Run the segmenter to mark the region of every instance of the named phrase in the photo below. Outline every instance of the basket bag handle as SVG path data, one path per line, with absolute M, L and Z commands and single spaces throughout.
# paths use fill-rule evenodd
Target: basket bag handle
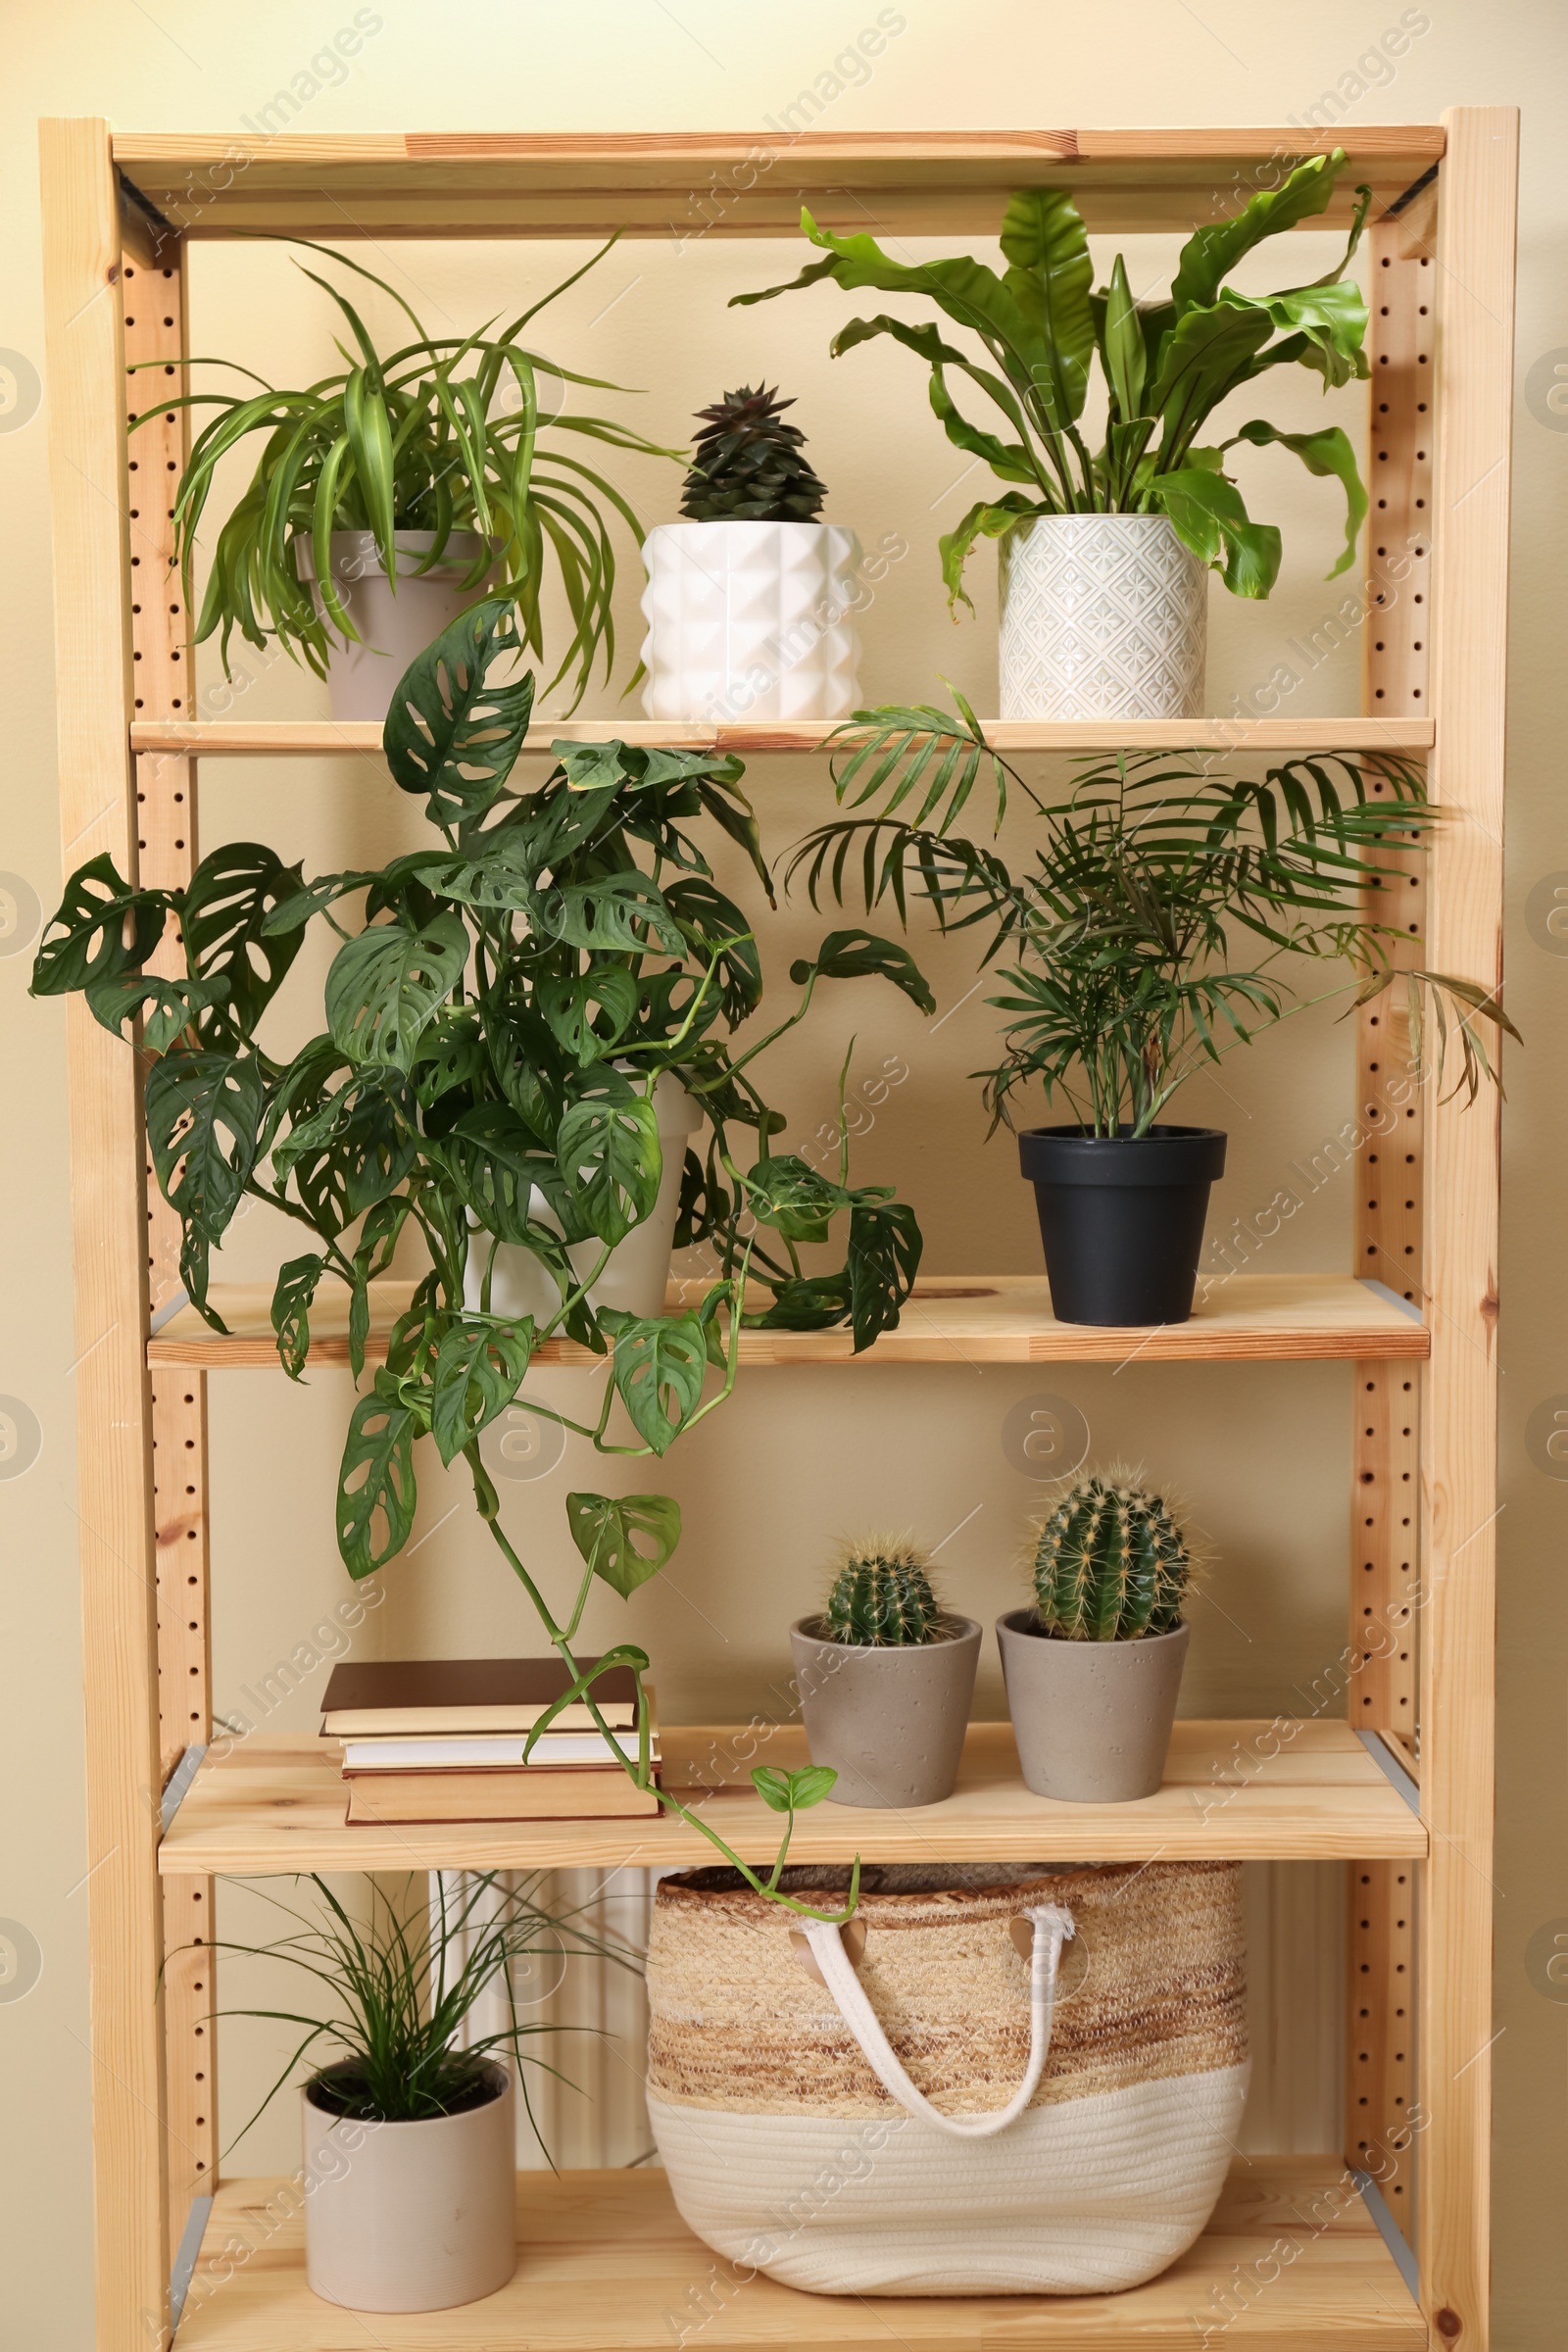
M 1024 2113 L 1037 2090 L 1050 2049 L 1055 1992 L 1062 1946 L 1075 1933 L 1072 1915 L 1062 1906 L 1048 1904 L 1026 1910 L 1033 1929 L 1030 1968 L 1030 2053 L 1025 2077 L 1011 2100 L 1001 2110 L 970 2116 L 951 2116 L 938 2111 L 913 2083 L 893 2051 L 845 1950 L 836 1924 L 819 1920 L 805 1921 L 803 1927 L 826 1986 L 852 2035 L 886 2090 L 906 2111 L 953 2136 L 983 2139 L 1003 2132 Z

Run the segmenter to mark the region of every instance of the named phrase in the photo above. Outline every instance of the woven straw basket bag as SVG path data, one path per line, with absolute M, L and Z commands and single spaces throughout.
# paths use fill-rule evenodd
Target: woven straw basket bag
M 1157 1863 L 1123 1867 L 868 1867 L 856 1919 L 844 1932 L 763 1901 L 730 1870 L 697 1870 L 659 1883 L 649 1955 L 649 2116 L 679 2210 L 696 2234 L 734 2263 L 809 2291 L 901 2294 L 1105 2291 L 1135 2285 L 1168 2267 L 1200 2232 L 1218 2196 L 1245 2102 L 1248 2075 L 1239 1865 Z M 826 1909 L 843 1900 L 847 1871 L 804 1867 L 784 1873 L 785 1890 Z

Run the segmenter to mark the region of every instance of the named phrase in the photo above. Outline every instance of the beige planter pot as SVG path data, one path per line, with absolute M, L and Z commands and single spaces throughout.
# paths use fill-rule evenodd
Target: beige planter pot
M 1001 543 L 1000 717 L 1039 720 L 1195 717 L 1202 712 L 1206 641 L 1207 570 L 1182 544 L 1164 515 L 1086 515 L 1043 516 L 1014 529 Z
M 413 2312 L 450 2308 L 493 2294 L 511 2279 L 516 2265 L 514 2110 L 512 2075 L 498 2065 L 491 2068 L 498 2094 L 480 2107 L 430 2121 L 370 2124 L 333 2117 L 302 2091 L 305 2148 L 307 2278 L 312 2292 L 339 2306 L 366 2312 Z
M 334 532 L 331 536 L 332 575 L 339 599 L 360 634 L 361 642 L 342 642 L 333 630 L 327 680 L 333 719 L 384 721 L 394 688 L 408 667 L 461 612 L 488 593 L 487 579 L 469 587 L 464 584 L 484 544 L 477 532 L 455 532 L 448 537 L 447 560 L 422 574 L 413 568 L 434 544 L 434 533 L 410 530 L 397 533 L 398 568 L 395 583 L 388 579 L 370 531 Z M 318 612 L 321 606 L 309 547 L 299 549 L 300 575 L 310 581 Z
M 996 1627 L 1009 1709 L 1025 1786 L 1037 1794 L 1065 1801 L 1099 1803 L 1130 1802 L 1156 1794 L 1161 1786 L 1190 1635 L 1185 1624 L 1162 1636 L 1118 1642 L 1078 1642 L 1040 1635 L 1034 1608 L 1020 1608 L 998 1619 Z
M 658 1077 L 653 1097 L 662 1160 L 660 1190 L 652 1212 L 612 1249 L 600 1276 L 589 1286 L 588 1303 L 649 1317 L 663 1313 L 687 1140 L 703 1124 L 700 1105 L 670 1071 Z M 547 1323 L 560 1309 L 561 1298 L 554 1279 L 533 1252 L 521 1246 L 502 1243 L 495 1250 L 491 1279 L 490 1311 L 513 1319 L 531 1314 L 537 1323 Z M 465 1305 L 469 1312 L 479 1312 L 487 1241 L 471 1242 L 465 1279 Z M 580 1278 L 590 1274 L 603 1253 L 603 1244 L 594 1239 L 568 1246 L 567 1255 Z M 552 1231 L 560 1231 L 542 1193 L 532 1191 L 529 1216 Z
M 964 1618 L 948 1619 L 948 1639 L 911 1647 L 846 1644 L 819 1638 L 820 1617 L 800 1620 L 790 1631 L 796 1674 L 811 1761 L 839 1773 L 830 1801 L 878 1808 L 924 1806 L 951 1795 L 961 1756 L 982 1639 L 980 1623 Z

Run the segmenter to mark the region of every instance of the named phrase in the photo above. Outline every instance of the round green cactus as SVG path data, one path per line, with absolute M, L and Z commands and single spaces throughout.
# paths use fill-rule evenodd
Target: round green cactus
M 846 1544 L 829 1595 L 825 1615 L 826 1638 L 847 1644 L 866 1646 L 923 1646 L 941 1638 L 944 1617 L 931 1589 L 924 1554 L 906 1539 L 871 1539 Z
M 1033 1567 L 1039 1622 L 1046 1633 L 1074 1641 L 1125 1641 L 1169 1633 L 1178 1625 L 1194 1563 L 1183 1532 L 1162 1498 L 1114 1474 L 1092 1476 L 1071 1488 L 1041 1526 Z

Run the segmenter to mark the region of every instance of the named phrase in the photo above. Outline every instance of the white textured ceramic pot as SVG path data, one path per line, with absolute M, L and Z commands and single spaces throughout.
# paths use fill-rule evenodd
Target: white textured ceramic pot
M 1183 545 L 1164 515 L 1082 514 L 1040 517 L 1009 532 L 1001 545 L 1000 715 L 1004 719 L 1181 718 L 1201 715 L 1206 647 L 1207 569 Z
M 847 717 L 858 704 L 858 635 L 853 612 L 860 596 L 857 535 L 841 526 L 813 522 L 717 520 L 658 525 L 648 535 L 644 551 L 649 576 L 641 607 L 650 626 L 641 651 L 648 674 L 643 698 L 646 714 L 654 719 L 698 719 L 714 725 L 739 720 L 797 721 Z
M 302 2094 L 305 2141 L 307 2279 L 312 2292 L 337 2305 L 368 2312 L 415 2312 L 449 2308 L 493 2294 L 511 2279 L 516 2265 L 514 2105 L 511 2076 L 499 2065 L 490 2068 L 494 2095 L 463 2112 L 426 2121 L 369 2124 L 337 2117 L 316 2103 L 309 2084 Z
M 614 1248 L 588 1295 L 592 1306 L 618 1308 L 643 1318 L 661 1313 L 664 1304 L 687 1138 L 703 1123 L 698 1103 L 671 1072 L 663 1072 L 656 1082 L 653 1099 L 662 1163 L 660 1190 L 653 1211 Z M 560 1310 L 560 1292 L 548 1271 L 527 1248 L 502 1243 L 495 1250 L 490 1292 L 490 1311 L 511 1318 L 531 1314 L 537 1322 L 547 1321 Z M 487 1245 L 480 1239 L 470 1245 L 465 1283 L 465 1304 L 471 1311 L 478 1311 Z M 590 1273 L 603 1251 L 603 1243 L 593 1239 L 569 1246 L 567 1254 L 580 1276 Z M 543 1225 L 556 1227 L 544 1196 L 532 1193 L 530 1215 Z
M 397 681 L 420 653 L 466 609 L 487 593 L 487 581 L 465 585 L 484 544 L 477 532 L 454 532 L 449 536 L 442 563 L 421 573 L 415 568 L 435 543 L 433 533 L 409 530 L 396 534 L 398 567 L 395 580 L 388 578 L 370 531 L 344 531 L 331 534 L 332 576 L 337 596 L 360 634 L 360 642 L 344 641 L 331 629 L 327 680 L 333 719 L 383 721 Z M 318 612 L 322 608 L 310 550 L 303 542 L 297 551 L 301 576 L 311 583 Z

